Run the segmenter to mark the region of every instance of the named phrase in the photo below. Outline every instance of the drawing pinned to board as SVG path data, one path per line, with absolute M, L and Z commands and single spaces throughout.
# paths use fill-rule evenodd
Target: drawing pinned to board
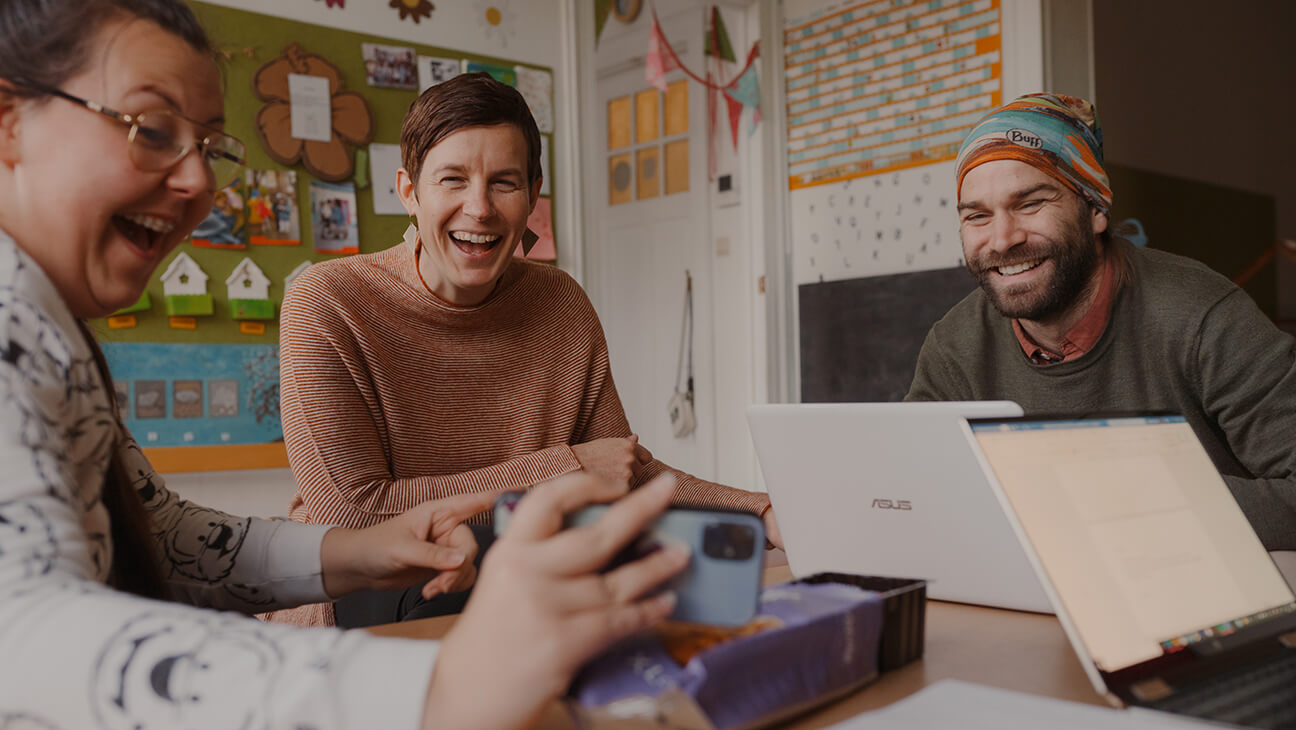
M 340 70 L 321 55 L 308 52 L 295 42 L 287 46 L 281 56 L 261 67 L 253 77 L 253 91 L 265 102 L 256 115 L 256 130 L 266 152 L 275 162 L 288 167 L 300 162 L 312 175 L 326 181 L 337 182 L 350 178 L 355 168 L 351 147 L 370 143 L 373 132 L 372 116 L 365 98 L 356 92 L 345 90 Z M 293 135 L 293 110 L 290 76 L 309 76 L 327 79 L 329 114 L 327 125 L 329 137 L 326 141 L 304 140 Z
M 275 303 L 269 296 L 270 280 L 250 258 L 244 257 L 226 279 L 228 303 L 231 318 L 238 320 L 271 320 L 275 318 Z
M 472 61 L 467 61 L 464 66 L 465 73 L 481 72 L 485 72 L 497 81 L 516 88 L 518 84 L 518 78 L 515 67 Z
M 514 69 L 517 80 L 517 88 L 526 101 L 541 133 L 552 133 L 554 129 L 552 97 L 553 91 L 552 75 L 546 71 L 532 69 L 518 65 Z
M 247 183 L 246 188 L 247 231 L 249 240 L 253 245 L 300 245 L 300 225 L 297 198 L 296 172 L 289 170 L 250 170 L 246 172 Z
M 424 18 L 430 18 L 435 8 L 434 4 L 428 0 L 390 0 L 388 7 L 397 9 L 399 13 L 399 19 L 404 20 L 408 19 L 417 24 Z
M 413 90 L 418 88 L 418 76 L 415 50 L 409 47 L 364 43 L 362 49 L 367 82 L 370 86 Z
M 514 0 L 477 0 L 476 5 L 478 19 L 477 24 L 484 39 L 491 43 L 496 43 L 507 49 L 509 41 L 516 38 L 518 27 L 517 13 L 513 6 Z
M 461 73 L 461 61 L 454 59 L 442 58 L 427 56 L 418 56 L 417 60 L 418 78 L 418 89 L 420 93 L 426 89 L 455 77 Z
M 397 172 L 401 165 L 400 149 L 399 145 L 383 144 L 374 144 L 368 146 L 372 185 L 372 197 L 374 213 L 380 215 L 408 215 L 400 201 L 396 189 Z
M 134 384 L 135 396 L 135 418 L 142 419 L 166 418 L 166 382 L 162 380 L 136 380 Z
M 197 380 L 175 380 L 172 386 L 172 414 L 174 418 L 201 418 L 203 414 L 202 382 Z
M 316 252 L 332 254 L 353 254 L 359 252 L 359 239 L 356 212 L 356 198 L 354 185 L 350 183 L 331 183 L 312 181 L 310 186 L 311 216 Z
M 192 233 L 192 245 L 207 248 L 241 249 L 246 247 L 246 214 L 242 181 L 236 181 L 230 185 L 213 193 L 213 205 L 208 214 Z
M 210 405 L 210 416 L 224 418 L 237 417 L 239 412 L 238 381 L 231 379 L 215 379 L 208 381 L 208 397 Z

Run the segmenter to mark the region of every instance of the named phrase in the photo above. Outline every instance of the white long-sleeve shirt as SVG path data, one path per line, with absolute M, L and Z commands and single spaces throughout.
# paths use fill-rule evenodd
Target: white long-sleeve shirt
M 43 270 L 6 235 L 0 234 L 0 727 L 83 728 L 292 728 L 417 727 L 436 654 L 436 643 L 398 640 L 329 629 L 306 630 L 263 623 L 246 616 L 212 609 L 250 613 L 327 599 L 321 578 L 320 544 L 327 527 L 232 516 L 185 502 L 165 487 L 114 413 L 91 352 L 72 315 Z M 102 498 L 105 476 L 114 448 L 145 504 L 167 589 L 174 602 L 148 600 L 111 589 L 105 583 L 113 563 L 110 518 Z

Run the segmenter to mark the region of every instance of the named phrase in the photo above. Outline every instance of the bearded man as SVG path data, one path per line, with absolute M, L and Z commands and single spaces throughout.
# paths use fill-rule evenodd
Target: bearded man
M 1170 411 L 1185 415 L 1268 550 L 1296 550 L 1296 340 L 1277 329 L 1240 288 L 1196 261 L 1160 251 L 1136 248 L 1110 233 L 1111 190 L 1103 164 L 1102 135 L 1094 107 L 1083 99 L 1034 93 L 1017 99 L 979 121 L 963 144 L 956 163 L 959 226 L 966 266 L 981 285 L 933 326 L 924 343 L 907 400 L 1015 400 L 1030 414 L 1077 414 L 1132 411 Z

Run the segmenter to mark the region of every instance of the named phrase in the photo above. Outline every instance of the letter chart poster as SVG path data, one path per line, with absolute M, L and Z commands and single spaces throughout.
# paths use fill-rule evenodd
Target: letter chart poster
M 790 0 L 785 6 L 785 52 L 788 159 L 795 281 L 802 284 L 962 266 L 962 251 L 958 240 L 953 162 L 963 138 L 977 120 L 1002 103 L 1001 0 L 884 0 L 825 3 L 821 0 Z

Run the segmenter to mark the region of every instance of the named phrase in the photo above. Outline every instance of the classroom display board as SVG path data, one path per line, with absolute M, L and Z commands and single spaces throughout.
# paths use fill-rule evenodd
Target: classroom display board
M 786 3 L 784 44 L 787 115 L 787 146 L 795 279 L 798 284 L 961 266 L 953 197 L 953 160 L 964 136 L 979 118 L 1002 103 L 1001 22 L 999 0 L 883 0 L 829 3 L 803 0 Z
M 531 107 L 542 132 L 543 195 L 528 225 L 541 236 L 529 258 L 554 259 L 549 153 L 554 128 L 553 79 L 549 68 L 387 39 L 197 2 L 190 3 L 219 50 L 226 98 L 226 131 L 248 144 L 248 173 L 216 194 L 213 210 L 193 234 L 159 267 L 140 302 L 91 325 L 104 345 L 125 422 L 161 471 L 183 464 L 187 469 L 286 466 L 279 413 L 278 316 L 286 288 L 311 263 L 341 256 L 378 251 L 399 243 L 410 220 L 394 194 L 401 122 L 420 90 L 464 72 L 483 71 L 519 89 Z

